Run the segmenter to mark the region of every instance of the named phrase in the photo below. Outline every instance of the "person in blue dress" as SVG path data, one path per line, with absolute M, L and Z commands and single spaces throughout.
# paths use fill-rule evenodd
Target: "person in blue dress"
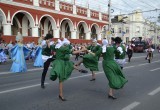
M 42 37 L 41 36 L 38 40 L 38 46 L 36 48 L 35 53 L 34 51 L 35 55 L 35 59 L 34 66 L 37 67 L 43 67 L 44 61 L 43 63 L 42 56 L 42 44 L 41 46 L 42 41 Z
M 25 60 L 25 58 L 31 50 L 30 50 L 26 47 L 23 45 L 23 39 L 22 35 L 18 32 L 17 36 L 16 37 L 17 44 L 11 49 L 11 58 L 13 62 L 10 70 L 12 73 L 25 72 L 27 71 L 27 66 Z
M 3 49 L 0 49 L 0 63 L 3 63 L 7 61 L 7 57 Z

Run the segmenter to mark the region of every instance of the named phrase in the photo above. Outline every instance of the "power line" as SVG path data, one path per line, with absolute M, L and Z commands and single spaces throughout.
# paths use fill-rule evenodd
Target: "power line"
M 145 4 L 146 4 L 151 7 L 155 8 L 157 8 L 145 2 L 138 0 L 141 2 Z
M 126 1 L 122 0 L 125 4 L 133 8 L 130 4 L 129 5 Z
M 139 7 L 139 5 L 143 7 L 147 7 L 145 8 L 151 7 L 149 6 L 144 5 L 144 3 L 139 4 L 141 3 L 138 2 L 133 1 L 135 0 L 131 0 L 133 3 L 138 5 Z
M 160 9 L 156 9 L 152 10 L 148 10 L 139 12 L 135 12 L 124 14 L 118 14 L 121 15 L 129 15 L 137 13 L 144 13 L 149 12 L 156 11 L 160 10 Z M 117 15 L 112 15 L 115 16 L 119 16 Z

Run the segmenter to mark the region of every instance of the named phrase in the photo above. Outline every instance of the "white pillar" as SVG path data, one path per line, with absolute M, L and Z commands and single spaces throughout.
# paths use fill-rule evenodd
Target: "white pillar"
M 32 27 L 32 36 L 35 37 L 39 37 L 38 34 L 38 27 Z
M 77 12 L 76 5 L 73 5 L 73 14 L 77 14 Z
M 98 36 L 97 40 L 101 40 L 102 36 L 100 32 L 98 35 Z
M 55 0 L 55 10 L 60 11 L 59 2 L 58 0 Z
M 89 17 L 91 17 L 90 13 L 91 15 L 90 10 L 91 9 L 87 9 L 87 17 L 91 18 Z
M 56 29 L 54 29 L 54 38 L 60 38 L 60 29 L 58 28 Z
M 99 20 L 102 20 L 102 14 L 103 13 L 99 12 Z
M 86 40 L 90 40 L 91 38 L 91 32 L 87 32 L 86 35 Z
M 5 24 L 3 24 L 3 34 L 6 35 L 12 35 L 11 32 L 11 24 L 9 23 Z
M 39 6 L 39 0 L 33 0 L 33 5 L 35 6 Z
M 77 31 L 75 30 L 73 31 L 71 31 L 71 39 L 76 39 L 77 38 L 76 33 L 77 35 Z

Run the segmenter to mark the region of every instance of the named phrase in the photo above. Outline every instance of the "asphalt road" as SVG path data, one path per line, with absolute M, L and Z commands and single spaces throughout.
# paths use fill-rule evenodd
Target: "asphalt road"
M 80 74 L 78 71 L 74 70 L 69 80 L 64 82 L 64 95 L 67 100 L 66 102 L 62 102 L 62 101 L 58 99 L 58 95 L 59 91 L 58 86 L 58 80 L 54 82 L 50 81 L 48 75 L 46 78 L 46 88 L 41 90 L 40 85 L 40 79 L 42 71 L 42 68 L 37 68 L 33 67 L 33 62 L 27 61 L 28 72 L 24 73 L 10 73 L 9 70 L 11 66 L 11 61 L 7 62 L 6 64 L 0 65 L 0 110 L 160 110 L 160 103 L 159 105 L 160 99 L 160 53 L 155 52 L 153 60 L 150 64 L 145 59 L 146 53 L 134 53 L 133 57 L 130 63 L 126 63 L 124 70 L 123 70 L 125 75 L 128 80 L 128 82 L 123 89 L 115 91 L 115 95 L 118 99 L 114 100 L 108 99 L 107 95 L 108 89 L 108 81 L 103 71 L 101 60 L 99 63 L 99 70 L 101 71 L 96 72 L 96 82 L 90 82 L 91 77 L 91 73 L 85 74 Z M 83 65 L 80 66 L 84 69 Z

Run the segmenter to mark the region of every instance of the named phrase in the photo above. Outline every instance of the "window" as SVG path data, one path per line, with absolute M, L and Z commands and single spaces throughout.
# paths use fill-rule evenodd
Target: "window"
M 120 27 L 119 29 L 119 33 L 121 33 L 122 32 Z
M 130 28 L 126 27 L 126 33 L 129 33 L 129 29 Z

